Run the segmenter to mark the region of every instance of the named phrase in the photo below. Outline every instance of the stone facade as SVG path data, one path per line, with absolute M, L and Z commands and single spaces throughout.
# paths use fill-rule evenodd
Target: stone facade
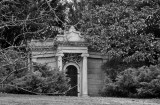
M 33 40 L 29 43 L 29 45 L 31 49 L 31 57 L 33 62 L 42 63 L 47 63 L 54 71 L 55 67 L 61 71 L 65 71 L 66 73 L 70 71 L 73 69 L 77 71 L 77 73 L 72 76 L 74 78 L 73 83 L 76 83 L 76 89 L 78 89 L 73 91 L 77 91 L 77 96 L 98 96 L 99 92 L 102 88 L 104 80 L 104 73 L 101 68 L 102 64 L 105 62 L 105 58 L 100 54 L 99 53 L 91 52 L 88 49 L 87 43 L 83 37 L 84 36 L 81 36 L 80 32 L 76 31 L 74 27 L 73 26 L 68 30 L 70 31 L 65 32 L 64 35 L 59 35 L 54 39 L 49 39 L 45 41 Z M 73 71 L 69 73 L 73 75 Z

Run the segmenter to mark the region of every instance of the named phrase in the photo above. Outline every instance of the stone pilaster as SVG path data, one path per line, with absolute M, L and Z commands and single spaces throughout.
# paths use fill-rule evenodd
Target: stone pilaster
M 87 67 L 87 57 L 90 55 L 87 53 L 83 53 L 81 56 L 83 57 L 83 61 L 82 70 L 82 96 L 88 96 L 88 79 L 87 74 L 88 76 Z
M 61 72 L 62 70 L 63 65 L 62 61 L 62 57 L 65 55 L 62 53 L 58 54 L 55 55 L 58 57 L 57 65 L 58 63 L 58 68 Z

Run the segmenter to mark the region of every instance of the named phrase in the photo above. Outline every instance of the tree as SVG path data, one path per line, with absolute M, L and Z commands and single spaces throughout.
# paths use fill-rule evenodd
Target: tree
M 159 45 L 157 39 L 156 41 L 156 37 L 159 37 L 157 32 L 159 32 L 159 7 L 159 1 L 149 0 L 144 1 L 134 0 L 115 0 L 108 2 L 104 5 L 88 6 L 93 4 L 86 4 L 88 7 L 88 9 L 82 12 L 82 19 L 81 30 L 87 35 L 89 35 L 85 37 L 89 40 L 91 49 L 96 49 L 96 51 L 99 51 L 107 55 L 108 55 L 109 59 L 115 58 L 119 58 L 120 57 L 125 62 L 140 61 L 144 61 L 148 65 L 152 64 L 156 64 L 158 63 L 158 59 L 160 56 L 158 53 L 159 51 Z M 152 28 L 155 27 L 157 28 Z
M 50 38 L 54 38 L 57 34 L 59 32 L 65 27 L 65 8 L 66 4 L 64 1 L 58 0 L 1 0 L 0 3 L 0 74 L 1 76 L 0 80 L 0 84 L 3 88 L 3 85 L 8 85 L 6 86 L 12 85 L 12 87 L 16 87 L 18 83 L 12 83 L 17 79 L 24 79 L 24 81 L 28 81 L 24 78 L 30 73 L 29 69 L 31 65 L 28 62 L 28 56 L 30 52 L 30 51 L 27 45 L 27 41 L 33 39 L 41 39 L 46 40 Z M 39 81 L 35 75 L 31 75 L 34 77 L 32 79 L 36 78 L 35 80 Z M 46 81 L 48 82 L 55 78 L 50 78 Z M 60 76 L 64 76 L 62 72 Z M 59 75 L 58 72 L 54 75 Z M 67 81 L 64 80 L 65 84 Z M 61 78 L 59 79 L 63 79 L 63 77 Z M 62 86 L 63 84 L 60 83 Z M 34 79 L 33 82 L 35 82 Z M 55 83 L 57 82 L 56 80 Z
M 0 37 L 1 47 L 5 48 L 9 46 L 15 45 L 19 45 L 23 43 L 27 43 L 25 39 L 33 39 L 53 37 L 57 34 L 57 30 L 64 27 L 64 21 L 65 15 L 63 11 L 65 10 L 65 6 L 58 0 L 2 0 L 0 3 Z

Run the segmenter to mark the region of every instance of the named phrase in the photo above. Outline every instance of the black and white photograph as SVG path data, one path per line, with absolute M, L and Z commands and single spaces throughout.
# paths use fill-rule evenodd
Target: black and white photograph
M 0 105 L 160 105 L 160 0 L 0 0 Z

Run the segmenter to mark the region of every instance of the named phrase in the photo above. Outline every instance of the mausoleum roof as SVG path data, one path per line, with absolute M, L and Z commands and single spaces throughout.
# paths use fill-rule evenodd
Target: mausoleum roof
M 85 39 L 78 30 L 77 32 L 74 26 L 71 26 L 69 30 L 70 31 L 65 31 L 63 35 L 59 35 L 61 34 L 57 35 L 56 40 L 56 45 L 71 46 L 88 46 L 88 44 L 85 40 Z
M 88 45 L 88 44 L 85 40 L 85 39 L 78 30 L 77 32 L 75 28 L 73 27 L 75 26 L 71 26 L 69 30 L 70 31 L 65 31 L 64 34 L 60 34 L 56 36 L 57 37 L 53 39 L 53 38 L 48 39 L 44 41 L 36 40 L 31 40 L 31 43 L 30 41 L 29 46 L 32 48 L 30 49 L 38 50 L 42 49 L 51 50 L 55 49 L 56 46 L 62 46 L 77 47 L 87 47 Z
M 59 35 L 61 34 L 57 35 L 56 40 L 62 42 L 85 42 L 85 40 L 83 36 L 80 35 L 82 34 L 78 31 L 75 31 L 77 30 L 73 27 L 75 26 L 71 26 L 69 30 L 70 31 L 65 31 L 63 35 Z

